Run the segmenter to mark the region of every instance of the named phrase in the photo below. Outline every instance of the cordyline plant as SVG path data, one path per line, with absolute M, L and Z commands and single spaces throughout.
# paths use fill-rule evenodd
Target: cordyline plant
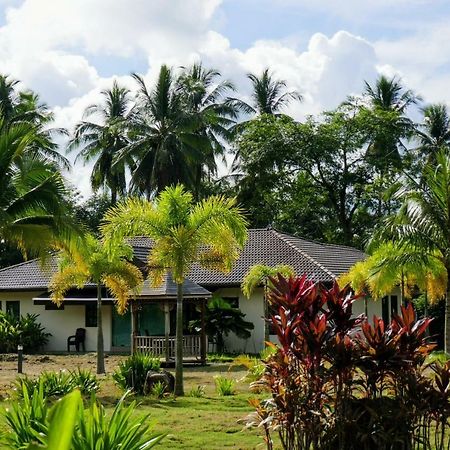
M 275 313 L 271 319 L 280 343 L 272 354 L 264 360 L 265 374 L 255 384 L 271 393 L 271 398 L 265 401 L 251 400 L 256 411 L 246 418 L 247 426 L 263 427 L 267 448 L 272 450 L 276 435 L 284 449 L 303 450 L 354 449 L 369 450 L 450 449 L 450 442 L 446 432 L 450 416 L 450 363 L 443 365 L 434 364 L 428 371 L 424 361 L 435 346 L 425 335 L 431 319 L 417 320 L 411 304 L 402 308 L 400 315 L 395 315 L 389 325 L 375 316 L 372 325 L 364 315 L 355 317 L 351 308 L 358 297 L 353 295 L 349 286 L 340 289 L 336 282 L 330 289 L 305 277 L 287 279 L 280 275 L 270 280 L 272 285 L 269 300 Z

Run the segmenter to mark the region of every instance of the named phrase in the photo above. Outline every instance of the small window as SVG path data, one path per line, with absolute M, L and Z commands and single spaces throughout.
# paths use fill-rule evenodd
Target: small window
M 21 317 L 20 316 L 20 302 L 18 301 L 6 301 L 6 313 L 11 316 L 17 318 Z
M 2 301 L 0 301 L 0 311 L 2 311 Z
M 396 295 L 391 295 L 390 300 L 391 298 L 391 318 L 395 315 L 399 314 L 398 313 L 398 296 Z
M 389 324 L 389 298 L 390 297 L 386 296 L 382 298 L 382 318 L 386 326 L 387 325 Z
M 223 299 L 224 300 L 228 302 L 232 308 L 239 308 L 239 297 L 222 297 Z
M 88 327 L 97 327 L 97 307 L 96 303 L 87 303 L 85 306 L 85 326 Z

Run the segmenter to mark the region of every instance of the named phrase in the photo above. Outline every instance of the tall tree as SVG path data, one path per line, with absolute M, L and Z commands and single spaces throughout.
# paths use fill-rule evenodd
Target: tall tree
M 176 372 L 175 395 L 184 395 L 183 378 L 183 283 L 194 263 L 198 263 L 206 268 L 227 272 L 231 269 L 233 262 L 237 259 L 247 237 L 246 221 L 235 199 L 226 199 L 219 196 L 206 199 L 198 203 L 194 203 L 192 194 L 187 191 L 180 185 L 173 187 L 167 187 L 153 203 L 143 199 L 134 198 L 118 205 L 107 213 L 102 229 L 107 239 L 120 242 L 126 237 L 141 235 L 150 237 L 154 242 L 148 259 L 149 275 L 154 285 L 161 284 L 165 272 L 170 272 L 177 285 L 176 335 Z
M 436 166 L 428 165 L 424 168 L 422 179 L 418 183 L 411 177 L 399 190 L 397 194 L 402 203 L 401 207 L 396 215 L 386 219 L 378 231 L 378 235 L 384 240 L 391 240 L 401 248 L 414 249 L 414 254 L 422 253 L 425 258 L 437 258 L 445 268 L 447 279 L 446 308 L 445 321 L 445 351 L 450 353 L 450 225 L 450 155 L 448 150 L 441 149 L 436 156 Z M 405 263 L 410 257 L 410 250 L 403 255 L 400 262 Z
M 109 292 L 115 300 L 118 312 L 122 314 L 126 311 L 128 303 L 133 293 L 137 293 L 143 281 L 142 273 L 138 268 L 129 262 L 133 256 L 132 248 L 123 242 L 119 243 L 103 242 L 98 240 L 90 234 L 80 240 L 75 250 L 61 243 L 62 252 L 59 257 L 59 271 L 54 274 L 50 283 L 51 298 L 56 304 L 61 304 L 67 291 L 72 288 L 83 288 L 88 283 L 95 283 L 97 291 L 97 374 L 105 373 L 102 315 L 102 287 L 106 287 Z
M 210 148 L 209 138 L 198 133 L 199 123 L 197 117 L 186 110 L 181 93 L 177 88 L 175 78 L 170 68 L 164 65 L 160 69 L 158 78 L 154 87 L 150 90 L 141 76 L 134 74 L 133 76 L 138 85 L 137 105 L 133 115 L 132 126 L 130 133 L 131 143 L 121 151 L 117 161 L 131 156 L 135 158 L 137 164 L 131 178 L 131 188 L 132 192 L 145 193 L 150 198 L 171 184 L 180 182 L 191 188 L 195 185 L 194 169 L 198 164 L 202 164 L 205 151 Z
M 203 180 L 217 174 L 217 158 L 221 158 L 225 164 L 226 142 L 230 140 L 230 127 L 235 124 L 239 109 L 231 102 L 226 101 L 226 94 L 235 90 L 234 84 L 227 80 L 221 80 L 221 74 L 218 70 L 204 68 L 200 62 L 184 69 L 177 81 L 177 89 L 181 95 L 183 105 L 186 110 L 193 118 L 197 124 L 197 133 L 205 137 L 208 141 L 208 146 L 203 147 L 203 160 L 198 162 L 195 168 L 195 177 L 194 184 L 196 197 L 199 198 L 199 190 Z
M 401 139 L 410 138 L 414 130 L 413 122 L 406 116 L 407 108 L 421 100 L 412 90 L 404 88 L 400 80 L 395 77 L 389 78 L 383 75 L 378 78 L 373 86 L 366 82 L 364 94 L 368 101 L 373 116 L 372 120 L 375 125 L 372 138 L 367 149 L 366 155 L 373 165 L 383 172 L 391 168 L 402 168 L 402 157 L 401 152 L 407 150 Z
M 5 126 L 3 118 L 0 114 L 0 172 L 2 176 L 0 180 L 0 239 L 9 244 L 17 245 L 23 252 L 29 251 L 42 254 L 46 252 L 56 236 L 69 236 L 76 231 L 73 222 L 68 215 L 69 208 L 68 203 L 69 191 L 62 176 L 53 163 L 35 151 L 40 142 L 39 132 L 34 125 L 27 123 L 10 124 Z
M 129 143 L 127 134 L 128 120 L 131 109 L 130 91 L 124 87 L 120 86 L 115 80 L 111 89 L 101 91 L 102 99 L 101 103 L 89 106 L 84 113 L 84 120 L 77 124 L 68 146 L 68 152 L 75 149 L 79 151 L 75 161 L 81 159 L 85 164 L 95 160 L 91 175 L 91 186 L 95 192 L 101 189 L 110 191 L 112 204 L 116 202 L 118 197 L 124 195 L 126 191 L 126 168 L 134 169 L 134 160 L 129 154 L 117 161 L 116 157 Z
M 422 110 L 424 118 L 422 123 L 417 131 L 420 143 L 418 150 L 425 161 L 425 163 L 435 163 L 436 155 L 441 148 L 450 146 L 450 119 L 447 107 L 445 104 L 432 104 L 423 108 Z

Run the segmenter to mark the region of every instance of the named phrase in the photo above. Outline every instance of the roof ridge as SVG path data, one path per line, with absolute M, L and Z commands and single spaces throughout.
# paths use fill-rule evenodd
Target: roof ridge
M 25 261 L 8 266 L 5 267 L 0 269 L 0 273 L 1 272 L 24 265 L 34 262 L 39 260 L 39 258 L 33 258 L 33 259 Z
M 310 260 L 311 261 L 319 267 L 326 273 L 335 279 L 336 278 L 336 274 L 335 274 L 327 268 L 324 266 L 314 258 L 293 244 L 286 239 L 283 235 L 284 234 L 280 232 L 277 230 L 273 229 L 270 231 L 272 231 L 284 242 L 303 256 Z M 298 237 L 291 235 L 292 237 L 296 237 L 298 240 Z

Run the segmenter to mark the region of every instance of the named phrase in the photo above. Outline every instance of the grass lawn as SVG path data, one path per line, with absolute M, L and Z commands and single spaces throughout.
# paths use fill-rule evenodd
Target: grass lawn
M 242 380 L 246 371 L 237 367 L 230 371 L 228 363 L 215 363 L 205 367 L 185 367 L 185 390 L 187 394 L 191 388 L 201 385 L 205 387 L 205 396 L 201 398 L 189 397 L 164 399 L 159 401 L 148 397 L 138 399 L 140 405 L 136 411 L 137 416 L 150 414 L 150 420 L 156 422 L 154 429 L 168 434 L 159 447 L 163 449 L 246 449 L 265 448 L 259 430 L 243 430 L 243 425 L 237 422 L 253 410 L 248 403 L 248 399 L 256 396 L 248 390 L 248 383 Z M 23 371 L 32 377 L 44 370 L 55 370 L 80 367 L 95 369 L 95 354 L 77 356 L 29 356 L 25 362 Z M 16 376 L 15 370 L 16 364 L 12 357 L 12 361 L 1 361 L 0 372 L 0 393 L 3 397 L 0 407 L 7 407 L 8 403 L 7 395 L 11 390 L 11 385 Z M 112 381 L 110 375 L 101 378 L 101 388 L 97 398 L 110 410 L 121 394 Z M 214 377 L 218 375 L 229 377 L 236 380 L 236 395 L 225 397 L 216 395 Z M 116 356 L 107 358 L 107 370 L 109 375 L 122 357 Z M 6 431 L 4 420 L 0 415 L 0 433 Z M 7 449 L 2 443 L 0 439 L 0 449 Z

